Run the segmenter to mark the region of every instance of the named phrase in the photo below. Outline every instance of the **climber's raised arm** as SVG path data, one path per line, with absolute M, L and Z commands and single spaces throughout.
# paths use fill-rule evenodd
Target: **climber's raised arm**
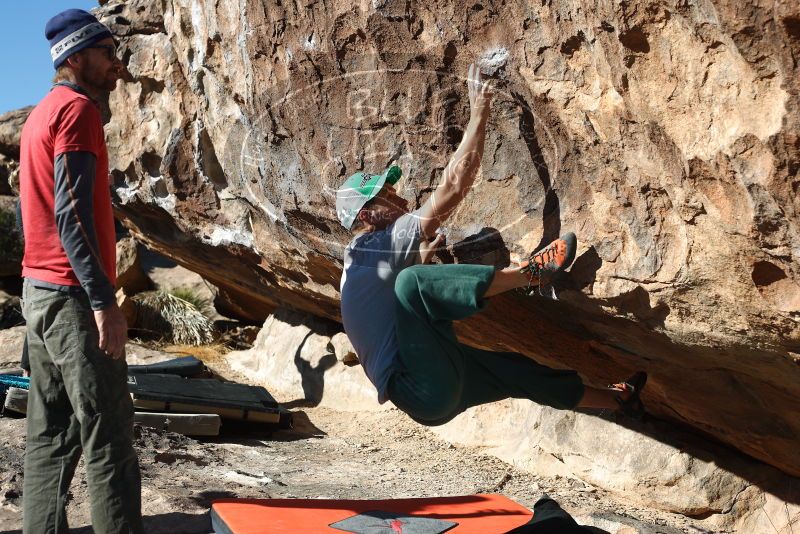
M 467 83 L 470 105 L 470 118 L 461 142 L 445 169 L 440 183 L 419 211 L 422 231 L 426 237 L 433 237 L 436 231 L 466 195 L 472 186 L 480 164 L 484 149 L 485 133 L 491 102 L 492 92 L 488 82 L 481 80 L 480 69 L 474 64 L 470 64 L 468 71 Z

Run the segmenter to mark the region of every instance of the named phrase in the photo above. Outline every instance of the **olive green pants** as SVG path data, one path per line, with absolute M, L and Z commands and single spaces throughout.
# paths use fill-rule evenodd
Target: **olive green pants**
M 127 387 L 127 365 L 124 360 L 111 360 L 98 347 L 98 334 L 87 296 L 80 288 L 67 292 L 34 287 L 27 279 L 23 289 L 23 310 L 27 323 L 27 335 L 31 374 L 27 419 L 27 440 L 24 467 L 23 502 L 23 526 L 25 534 L 68 533 L 65 505 L 70 483 L 80 456 L 83 451 L 91 506 L 92 524 L 95 533 L 142 533 L 140 473 L 136 453 L 133 447 L 133 406 Z
M 460 264 L 456 265 L 416 265 L 401 271 L 395 282 L 396 308 L 396 332 L 399 348 L 400 368 L 393 373 L 388 383 L 388 398 L 400 409 L 422 424 L 433 426 L 445 423 L 469 407 L 509 398 L 522 398 L 561 409 L 572 409 L 581 401 L 584 391 L 582 382 L 576 371 L 552 369 L 537 363 L 528 357 L 512 352 L 494 352 L 477 349 L 459 343 L 453 329 L 453 321 L 469 317 L 485 307 L 483 296 L 493 280 L 495 269 L 491 266 Z M 520 320 L 536 320 L 532 317 Z

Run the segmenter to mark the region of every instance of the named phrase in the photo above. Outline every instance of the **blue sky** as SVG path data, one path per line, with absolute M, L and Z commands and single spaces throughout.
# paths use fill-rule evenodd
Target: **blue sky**
M 71 8 L 90 10 L 98 5 L 97 0 L 0 0 L 0 43 L 4 49 L 0 53 L 0 71 L 2 78 L 0 85 L 0 114 L 18 108 L 38 103 L 49 91 L 54 72 L 49 52 L 49 45 L 44 36 L 44 29 L 47 21 L 58 12 Z

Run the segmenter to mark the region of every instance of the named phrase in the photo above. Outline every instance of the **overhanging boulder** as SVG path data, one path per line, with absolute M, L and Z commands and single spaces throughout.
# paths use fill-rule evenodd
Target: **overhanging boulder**
M 654 414 L 686 424 L 795 475 L 800 475 L 797 447 L 800 428 L 800 235 L 798 231 L 798 71 L 800 8 L 791 3 L 733 2 L 629 2 L 586 9 L 578 3 L 471 4 L 446 0 L 430 7 L 403 2 L 278 4 L 253 0 L 234 3 L 109 1 L 100 12 L 120 36 L 130 76 L 110 97 L 111 120 L 107 127 L 118 214 L 142 242 L 199 273 L 258 315 L 282 305 L 337 320 L 342 248 L 348 237 L 336 223 L 332 191 L 345 176 L 363 167 L 376 171 L 395 161 L 405 169 L 403 195 L 418 205 L 426 198 L 458 142 L 468 114 L 462 74 L 474 59 L 499 80 L 481 177 L 448 226 L 450 245 L 474 236 L 474 254 L 462 249 L 459 261 L 500 262 L 571 230 L 580 236 L 579 256 L 557 302 L 509 295 L 496 299 L 488 312 L 460 326 L 464 339 L 479 346 L 525 352 L 546 364 L 578 369 L 590 384 L 602 385 L 635 369 L 647 369 L 652 375 L 645 399 Z M 501 243 L 488 249 L 483 238 L 500 234 Z
M 783 533 L 782 527 L 800 520 L 800 487 L 796 487 L 792 477 L 721 445 L 714 444 L 662 422 L 631 423 L 624 429 L 609 414 L 579 413 L 540 406 L 528 400 L 510 399 L 470 409 L 446 424 L 431 430 L 447 442 L 478 448 L 540 476 L 562 476 L 566 480 L 576 478 L 647 507 L 682 514 L 702 521 L 702 526 L 712 531 L 769 532 L 773 524 Z M 378 404 L 376 392 L 360 366 L 349 366 L 340 360 L 352 349 L 339 341 L 341 335 L 330 321 L 279 308 L 266 321 L 251 349 L 227 354 L 226 361 L 248 383 L 264 386 L 285 406 L 322 406 L 341 411 L 374 411 L 395 409 L 391 403 Z

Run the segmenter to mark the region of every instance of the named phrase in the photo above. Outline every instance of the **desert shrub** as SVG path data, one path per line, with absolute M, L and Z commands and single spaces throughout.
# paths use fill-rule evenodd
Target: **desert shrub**
M 215 331 L 213 323 L 190 302 L 174 295 L 163 291 L 142 292 L 132 298 L 137 308 L 136 323 L 132 328 L 149 337 L 155 337 L 178 344 L 193 345 L 202 345 L 212 343 L 215 337 Z
M 196 309 L 205 315 L 207 315 L 211 306 L 211 302 L 193 289 L 186 287 L 180 287 L 169 290 L 170 294 L 193 305 Z

